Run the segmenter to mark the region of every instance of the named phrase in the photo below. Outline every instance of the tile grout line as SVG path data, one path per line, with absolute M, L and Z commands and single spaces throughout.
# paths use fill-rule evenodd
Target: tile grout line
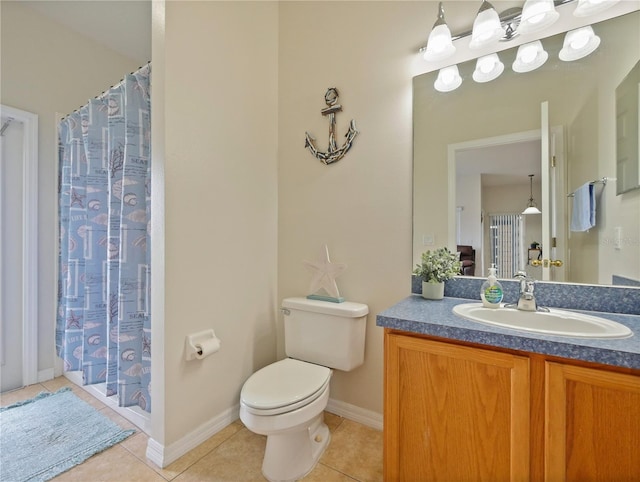
M 155 469 L 157 466 L 160 471 L 163 471 L 167 468 L 161 468 L 156 465 L 152 466 L 147 463 L 146 456 L 144 461 L 133 452 L 123 445 L 123 448 L 133 455 L 138 460 L 143 463 L 148 467 L 152 469 L 162 477 L 169 482 L 177 478 L 207 456 L 219 449 L 221 446 L 243 430 L 246 428 L 244 426 L 207 451 L 200 457 L 196 458 L 193 462 L 188 465 L 182 470 L 169 478 L 164 474 Z M 199 446 L 205 443 L 205 441 L 187 453 L 189 453 L 194 450 Z M 126 440 L 119 443 L 121 446 Z M 228 427 L 234 423 L 234 422 L 226 426 Z M 177 460 L 173 462 L 169 466 L 178 461 Z M 182 457 L 186 456 L 188 454 L 184 454 Z M 145 434 L 142 431 L 140 433 Z

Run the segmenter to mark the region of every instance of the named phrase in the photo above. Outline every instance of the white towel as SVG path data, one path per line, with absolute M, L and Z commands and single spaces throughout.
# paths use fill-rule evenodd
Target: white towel
M 578 232 L 586 231 L 595 226 L 596 222 L 596 203 L 593 183 L 586 183 L 576 190 L 573 197 L 573 208 L 570 227 L 571 231 Z

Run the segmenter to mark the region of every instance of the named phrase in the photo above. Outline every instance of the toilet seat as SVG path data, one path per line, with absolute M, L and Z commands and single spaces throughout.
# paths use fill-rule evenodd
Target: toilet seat
M 275 415 L 288 412 L 310 403 L 322 395 L 328 387 L 332 371 L 326 367 L 288 358 L 267 366 L 253 374 L 245 383 L 241 392 L 241 402 L 246 408 L 248 412 L 260 415 Z

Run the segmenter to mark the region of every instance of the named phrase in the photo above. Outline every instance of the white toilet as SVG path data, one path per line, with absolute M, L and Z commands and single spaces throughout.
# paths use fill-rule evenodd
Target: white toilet
M 282 301 L 285 332 L 285 351 L 288 357 L 265 367 L 253 374 L 243 385 L 240 403 L 240 417 L 245 426 L 252 432 L 268 436 L 262 468 L 263 475 L 270 481 L 294 481 L 307 475 L 314 467 L 329 443 L 330 433 L 323 419 L 323 413 L 329 398 L 329 384 L 333 368 L 343 371 L 349 371 L 363 364 L 368 305 L 351 302 L 336 303 L 301 298 L 287 298 Z

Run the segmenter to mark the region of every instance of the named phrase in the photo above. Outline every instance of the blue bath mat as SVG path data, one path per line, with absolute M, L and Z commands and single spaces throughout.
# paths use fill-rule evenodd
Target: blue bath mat
M 84 461 L 93 455 L 110 447 L 130 436 L 136 430 L 124 430 L 88 404 L 80 399 L 67 387 L 53 393 L 43 392 L 34 398 L 0 409 L 0 481 L 7 482 L 46 481 Z

